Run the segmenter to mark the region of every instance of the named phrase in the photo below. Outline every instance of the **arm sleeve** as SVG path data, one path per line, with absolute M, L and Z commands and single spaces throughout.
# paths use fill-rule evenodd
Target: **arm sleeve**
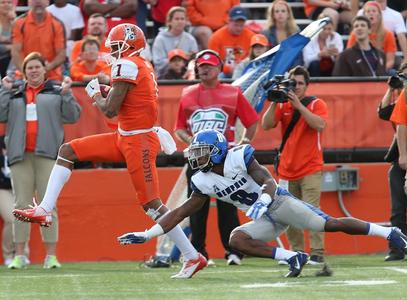
M 328 119 L 328 111 L 327 104 L 321 99 L 316 99 L 313 104 L 311 112 L 319 116 L 325 120 L 326 122 Z
M 391 114 L 390 120 L 398 125 L 407 125 L 407 111 L 406 107 L 405 94 L 404 89 L 403 91 L 399 96 L 395 105 L 392 115 Z
M 384 41 L 383 50 L 385 53 L 395 53 L 397 49 L 396 42 L 394 35 L 389 31 L 386 31 L 385 33 L 385 37 Z
M 118 81 L 122 81 L 127 82 L 134 84 L 137 84 L 138 76 L 138 67 L 136 63 L 127 59 L 119 59 L 112 67 L 111 72 L 111 76 L 112 82 Z
M 187 130 L 188 129 L 186 116 L 185 113 L 182 101 L 182 98 L 179 105 L 178 113 L 177 118 L 177 119 L 175 127 L 175 130 L 179 129 L 183 129 Z
M 194 183 L 192 177 L 191 180 L 190 186 L 192 191 L 200 194 L 204 195 L 197 187 Z
M 77 122 L 80 116 L 81 110 L 81 109 L 80 105 L 79 105 L 71 92 L 66 93 L 61 95 L 62 99 L 62 119 L 64 123 L 68 123 L 71 124 Z
M 10 91 L 9 91 L 5 89 L 0 89 L 0 122 L 7 122 L 8 120 L 8 116 L 10 100 Z
M 239 118 L 246 129 L 252 125 L 259 120 L 259 116 L 255 110 L 250 104 L 240 90 L 239 90 L 238 94 L 237 109 L 236 113 Z
M 254 159 L 254 149 L 251 145 L 247 145 L 244 150 L 244 161 L 246 168 L 247 169 L 250 165 Z

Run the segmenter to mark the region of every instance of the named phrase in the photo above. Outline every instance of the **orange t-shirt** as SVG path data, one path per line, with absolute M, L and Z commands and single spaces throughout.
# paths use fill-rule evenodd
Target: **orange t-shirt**
M 111 76 L 112 82 L 123 81 L 135 84 L 132 88 L 129 89 L 122 104 L 118 114 L 119 127 L 122 129 L 127 131 L 139 129 L 148 129 L 153 127 L 157 121 L 158 111 L 158 86 L 153 68 L 151 64 L 143 58 L 139 56 L 120 58 L 112 67 Z
M 304 10 L 307 17 L 311 17 L 310 16 L 314 10 L 318 7 L 317 5 L 313 5 L 309 3 L 309 0 L 304 0 Z M 331 0 L 325 0 L 324 1 L 328 2 Z
M 96 66 L 94 70 L 89 70 L 86 66 L 85 61 L 82 61 L 75 63 L 71 66 L 70 73 L 70 77 L 71 77 L 73 81 L 84 81 L 84 75 L 96 75 L 102 72 L 103 73 L 110 76 L 110 67 L 107 63 L 100 61 L 96 61 Z
M 75 63 L 77 60 L 81 51 L 81 48 L 84 40 L 83 39 L 79 41 L 74 42 L 70 58 L 71 63 Z M 104 60 L 103 57 L 105 55 L 109 53 L 110 53 L 110 49 L 106 47 L 105 48 L 105 43 L 106 39 L 105 38 L 101 41 L 100 45 L 99 54 L 99 60 Z
M 53 61 L 58 51 L 66 48 L 66 44 L 65 31 L 63 23 L 54 17 L 48 12 L 45 13 L 45 20 L 38 24 L 33 17 L 31 10 L 29 12 L 16 20 L 12 30 L 12 40 L 13 44 L 21 44 L 22 48 L 22 56 L 25 57 L 30 53 L 36 51 L 42 54 L 45 59 L 49 62 Z M 61 66 L 54 69 L 49 71 L 47 75 L 47 79 L 62 80 Z
M 376 33 L 372 33 L 369 35 L 369 39 L 372 44 L 377 48 L 381 50 L 385 53 L 395 53 L 397 50 L 396 41 L 394 35 L 389 31 L 385 30 L 385 34 L 383 42 L 383 47 L 378 47 L 377 43 L 376 41 L 377 37 Z M 347 49 L 353 46 L 356 42 L 356 37 L 353 31 L 350 35 L 347 45 Z
M 235 6 L 240 5 L 240 0 L 221 0 L 223 1 L 215 0 L 188 0 L 187 10 L 188 18 L 193 26 L 197 26 L 204 25 L 209 27 L 213 30 L 217 30 L 223 26 L 228 22 L 229 17 L 228 13 L 231 8 Z
M 235 65 L 239 63 L 248 56 L 250 49 L 250 44 L 251 38 L 255 33 L 248 29 L 244 28 L 241 34 L 237 36 L 231 34 L 227 26 L 227 25 L 217 31 L 210 37 L 209 41 L 208 48 L 218 52 L 221 58 L 225 64 Z
M 322 136 L 322 132 L 319 132 L 308 125 L 303 117 L 300 117 L 286 142 L 285 146 L 281 155 L 279 169 L 279 174 L 282 179 L 289 180 L 295 180 L 300 179 L 306 176 L 322 170 L 323 164 L 323 153 L 321 144 Z M 293 116 L 294 110 L 291 104 L 287 103 L 277 104 L 275 114 L 277 123 L 281 121 L 283 135 L 287 128 Z M 327 121 L 328 117 L 328 111 L 326 103 L 320 99 L 315 99 L 306 107 L 313 113 Z
M 407 112 L 406 95 L 404 89 L 397 99 L 395 106 L 390 119 L 393 122 L 398 125 L 407 125 Z
M 37 134 L 38 128 L 38 120 L 27 120 L 26 123 L 26 147 L 25 151 L 32 152 L 34 152 L 36 147 Z M 42 85 L 36 88 L 28 86 L 27 84 L 26 89 L 26 106 L 31 105 L 35 105 L 36 103 L 36 97 L 41 90 L 43 89 L 44 85 L 43 83 Z M 36 110 L 36 107 L 32 108 Z

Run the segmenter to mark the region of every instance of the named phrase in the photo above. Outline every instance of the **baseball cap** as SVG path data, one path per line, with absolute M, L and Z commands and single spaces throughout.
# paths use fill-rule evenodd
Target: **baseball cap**
M 170 62 L 174 57 L 180 57 L 186 60 L 188 60 L 188 58 L 185 52 L 181 49 L 175 49 L 171 50 L 168 54 L 168 58 Z
M 217 66 L 221 64 L 221 61 L 215 54 L 208 52 L 204 54 L 197 59 L 196 64 L 198 66 L 200 66 L 204 64 L 208 64 L 213 66 Z
M 241 6 L 235 6 L 229 10 L 229 16 L 230 20 L 236 21 L 237 20 L 246 20 L 248 19 L 245 11 Z
M 257 44 L 264 46 L 268 46 L 269 44 L 268 40 L 266 36 L 262 34 L 256 34 L 252 36 L 250 43 L 250 47 L 251 47 Z

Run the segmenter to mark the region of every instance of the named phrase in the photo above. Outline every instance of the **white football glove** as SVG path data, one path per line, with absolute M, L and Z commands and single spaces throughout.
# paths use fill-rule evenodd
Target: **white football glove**
M 255 220 L 259 219 L 268 209 L 268 208 L 272 201 L 272 199 L 269 194 L 263 193 L 260 197 L 249 209 L 246 213 L 246 217 L 247 216 L 252 219 Z
M 131 232 L 122 235 L 117 238 L 120 244 L 124 245 L 135 244 L 140 244 L 144 243 L 149 240 L 148 236 L 147 236 L 146 232 Z
M 97 78 L 96 78 L 92 80 L 87 84 L 87 85 L 85 89 L 89 97 L 93 99 L 97 94 L 101 94 L 101 92 L 99 82 Z

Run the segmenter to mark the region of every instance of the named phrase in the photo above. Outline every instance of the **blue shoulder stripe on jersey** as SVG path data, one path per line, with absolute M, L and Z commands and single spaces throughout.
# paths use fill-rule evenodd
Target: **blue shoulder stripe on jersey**
M 190 186 L 192 191 L 195 192 L 202 194 L 203 194 L 196 186 L 191 179 Z
M 244 159 L 246 167 L 246 168 L 249 167 L 249 166 L 254 159 L 254 157 L 253 155 L 255 150 L 251 145 L 247 145 L 244 150 Z

